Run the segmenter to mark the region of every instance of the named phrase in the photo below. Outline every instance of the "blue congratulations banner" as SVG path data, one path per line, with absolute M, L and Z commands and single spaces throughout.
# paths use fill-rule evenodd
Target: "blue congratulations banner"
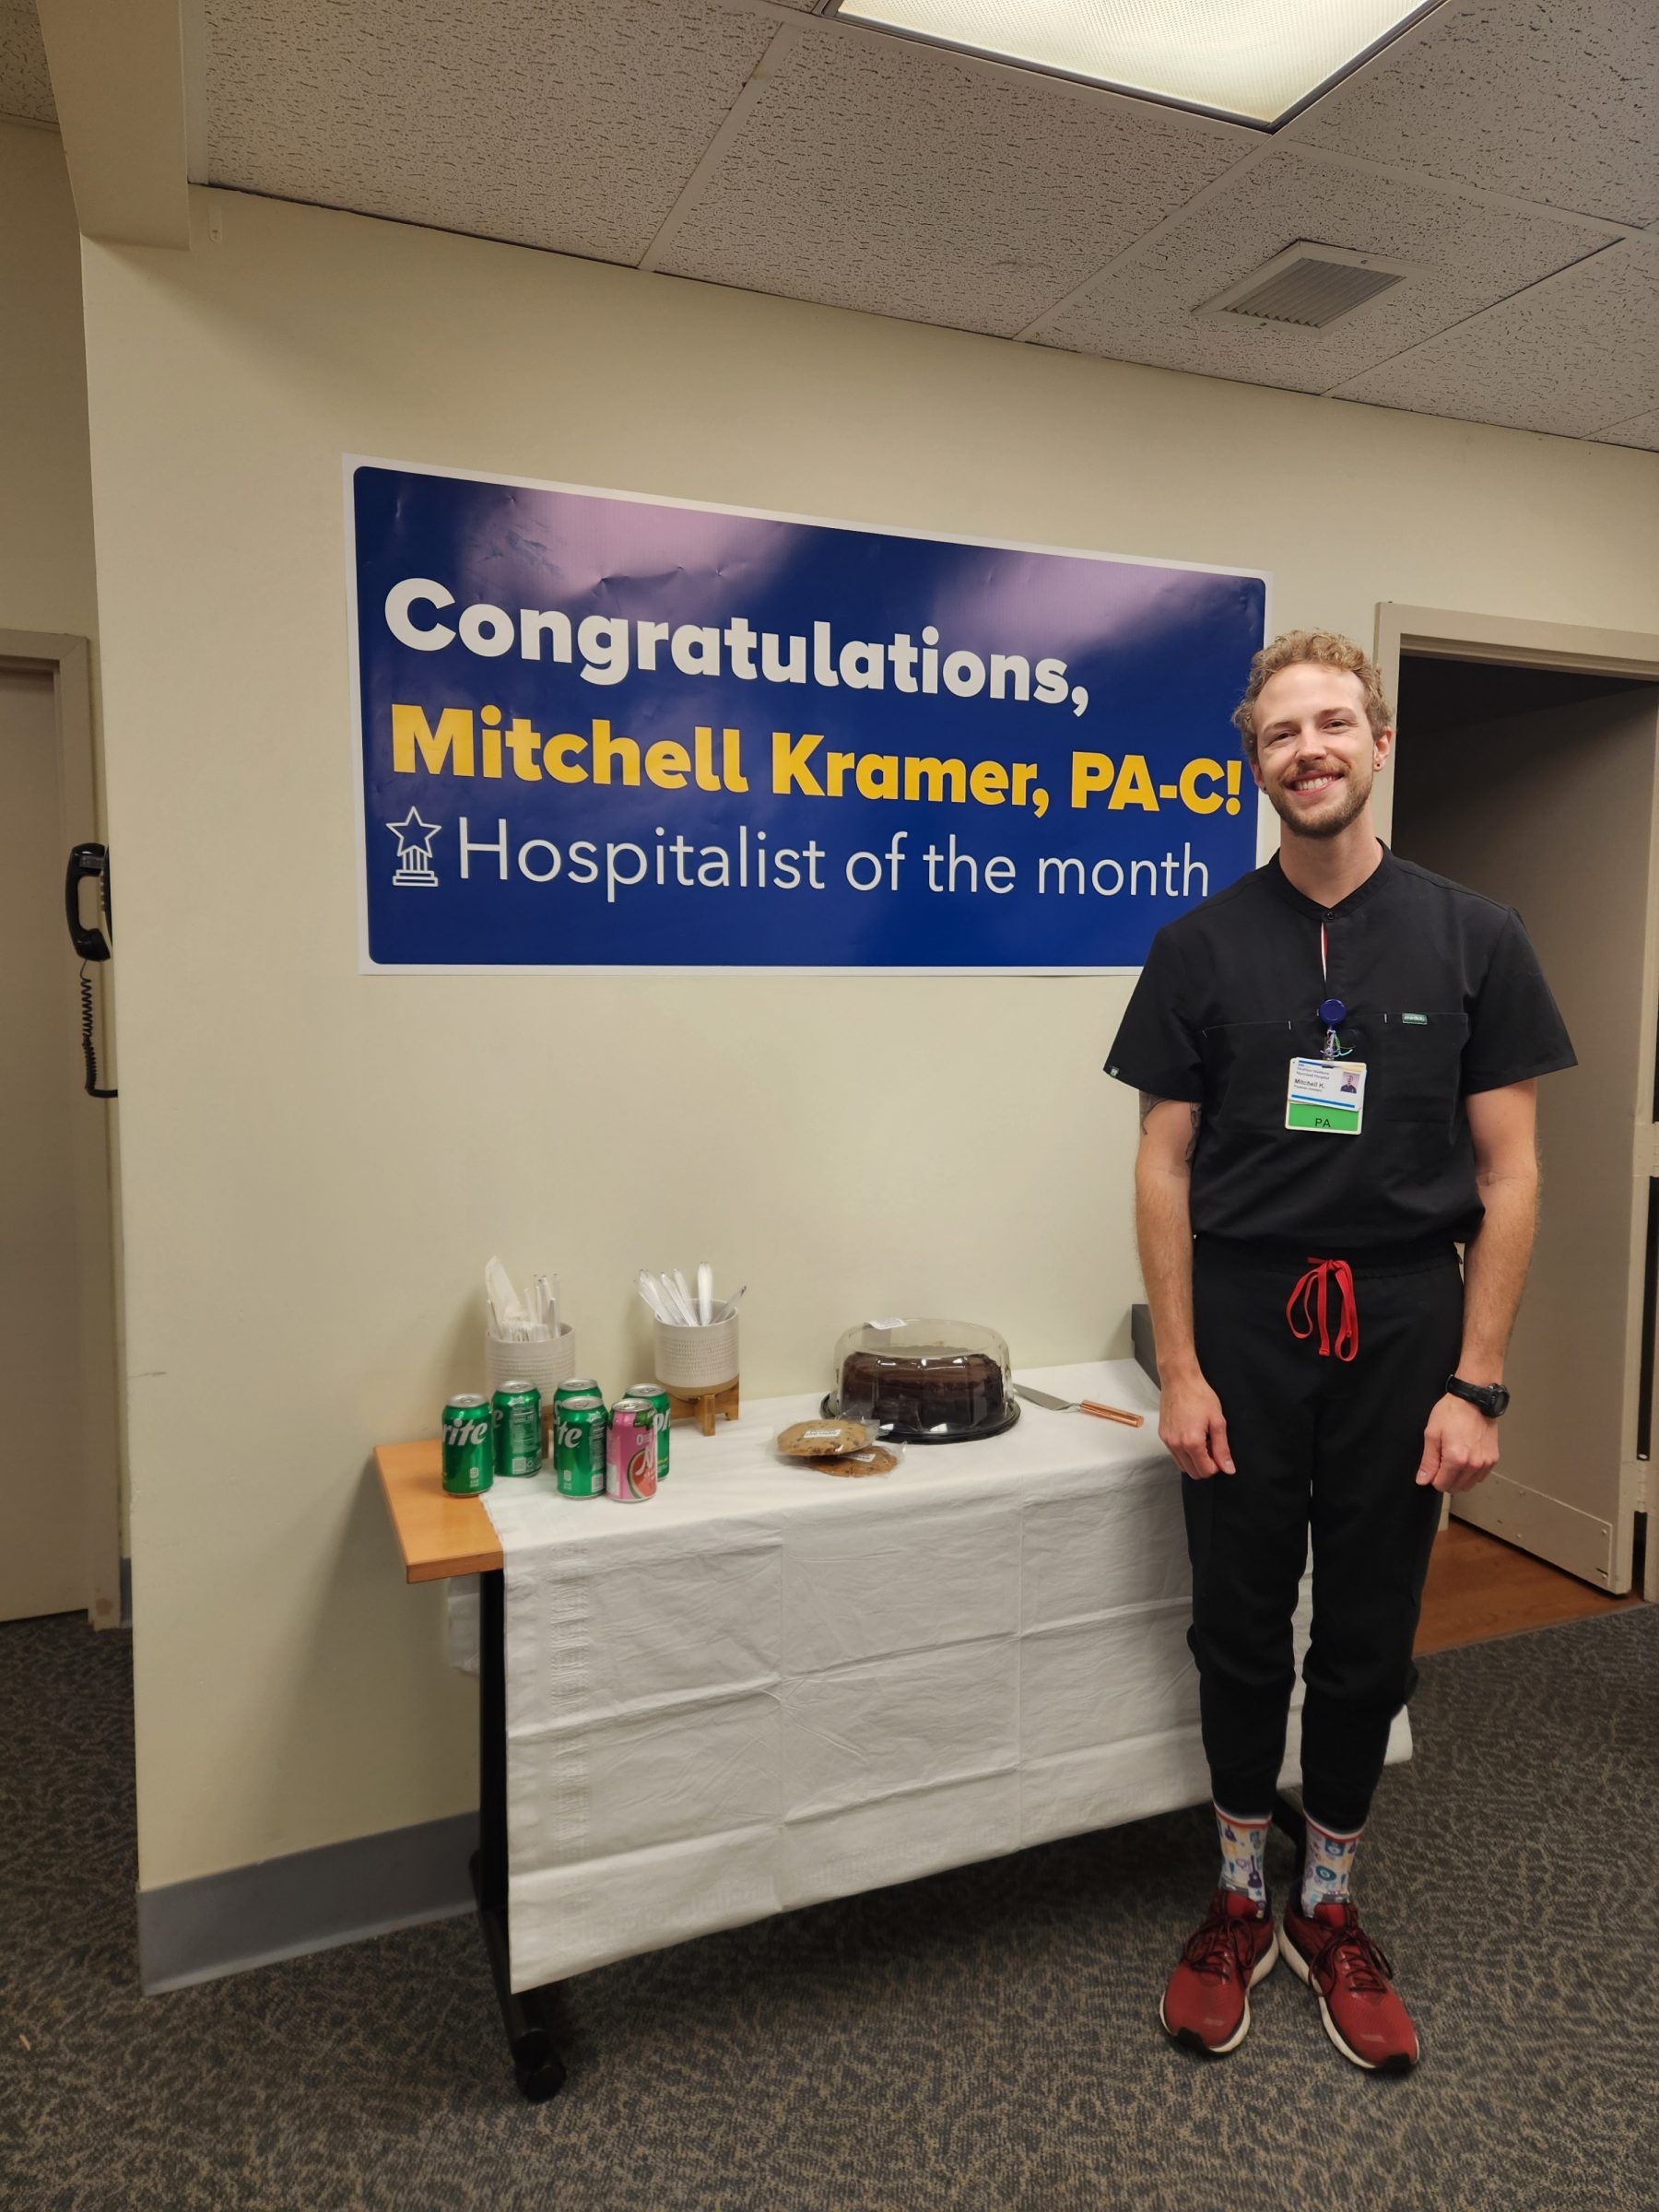
M 848 526 L 348 459 L 347 470 L 361 810 L 363 967 L 371 970 L 742 969 L 1100 971 L 1137 968 L 1156 927 L 1254 865 L 1255 799 L 1229 719 L 1264 632 L 1262 576 Z

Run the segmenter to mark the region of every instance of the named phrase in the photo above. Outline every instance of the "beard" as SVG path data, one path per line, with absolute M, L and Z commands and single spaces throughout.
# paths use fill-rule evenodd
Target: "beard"
M 1288 830 L 1300 837 L 1321 841 L 1340 834 L 1361 814 L 1369 799 L 1372 778 L 1355 772 L 1346 773 L 1317 810 L 1298 808 L 1285 793 L 1272 785 L 1265 786 L 1268 801 Z

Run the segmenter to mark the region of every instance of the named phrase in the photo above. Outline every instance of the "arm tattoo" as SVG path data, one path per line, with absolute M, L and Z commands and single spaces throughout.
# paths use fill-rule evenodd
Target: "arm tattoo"
M 1195 1104 L 1189 1104 L 1190 1124 L 1190 1135 L 1184 1157 L 1186 1164 L 1191 1165 L 1196 1154 L 1201 1119 L 1201 1108 Z M 1150 1115 L 1154 1108 L 1163 1101 L 1154 1094 L 1143 1091 L 1138 1094 L 1141 1135 L 1146 1135 Z

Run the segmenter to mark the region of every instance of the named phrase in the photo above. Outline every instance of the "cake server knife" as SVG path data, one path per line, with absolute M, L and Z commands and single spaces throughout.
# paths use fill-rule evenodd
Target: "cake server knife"
M 1052 1410 L 1077 1411 L 1128 1426 L 1143 1426 L 1145 1418 L 1142 1414 L 1092 1401 L 1069 1401 L 1017 1382 L 1013 1386 L 1017 1395 Z

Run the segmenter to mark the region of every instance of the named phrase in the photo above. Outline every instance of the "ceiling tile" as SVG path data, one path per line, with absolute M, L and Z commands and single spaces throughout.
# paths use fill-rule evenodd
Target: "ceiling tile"
M 1453 0 L 1418 33 L 1326 95 L 1288 128 L 1291 138 L 1619 222 L 1651 222 L 1659 217 L 1659 164 L 1654 158 L 1653 119 L 1659 97 L 1659 27 L 1651 0 L 1528 0 L 1526 5 Z
M 1524 216 L 1474 203 L 1425 184 L 1385 181 L 1281 147 L 1094 287 L 1039 335 L 1043 344 L 1216 376 L 1309 391 L 1324 391 L 1594 250 L 1605 234 L 1547 215 Z M 1299 240 L 1419 264 L 1424 271 L 1324 332 L 1198 317 L 1192 312 Z
M 206 139 L 209 182 L 606 259 L 639 262 L 778 29 L 778 18 L 696 0 L 206 0 Z
M 55 122 L 55 106 L 34 0 L 0 0 L 0 115 L 46 123 Z
M 1388 362 L 1346 385 L 1342 396 L 1369 403 L 1585 438 L 1659 406 L 1659 260 L 1644 251 L 1618 244 L 1459 328 L 1446 332 L 1402 359 Z
M 1659 452 L 1659 409 L 1655 409 L 1595 432 L 1596 441 L 1652 451 Z
M 1029 73 L 988 69 L 939 50 L 886 36 L 814 35 L 795 39 L 658 265 L 677 274 L 927 322 L 1010 335 L 1232 164 L 1253 143 L 1253 134 L 1127 102 L 1083 96 Z

